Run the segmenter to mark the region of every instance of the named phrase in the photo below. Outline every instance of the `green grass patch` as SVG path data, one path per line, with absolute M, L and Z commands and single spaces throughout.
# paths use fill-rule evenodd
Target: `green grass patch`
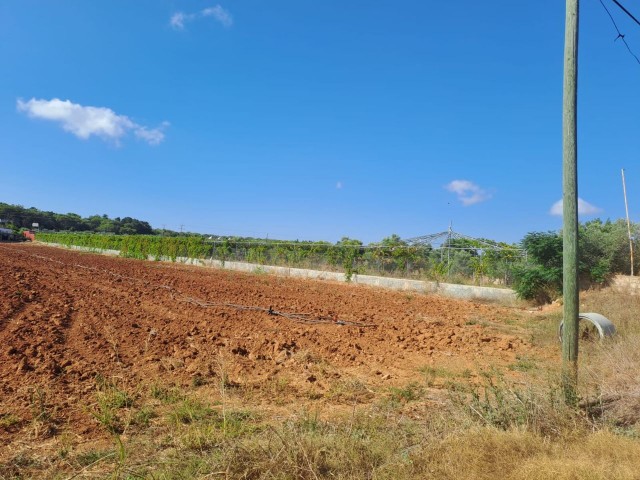
M 535 360 L 528 356 L 516 356 L 516 362 L 508 366 L 509 369 L 513 371 L 528 372 L 535 370 L 537 368 L 537 364 Z
M 9 428 L 16 425 L 20 424 L 21 420 L 18 416 L 12 413 L 4 413 L 0 415 L 0 428 Z

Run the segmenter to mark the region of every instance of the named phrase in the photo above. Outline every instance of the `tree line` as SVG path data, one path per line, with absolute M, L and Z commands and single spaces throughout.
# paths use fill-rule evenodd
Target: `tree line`
M 110 218 L 106 215 L 94 215 L 84 218 L 74 213 L 61 214 L 48 211 L 42 211 L 33 207 L 28 208 L 18 205 L 13 205 L 0 202 L 0 218 L 3 224 L 10 228 L 19 229 L 31 229 L 33 224 L 37 223 L 42 230 L 77 232 L 94 232 L 127 235 L 139 234 L 144 235 L 154 234 L 154 231 L 148 222 L 129 217 L 119 218 Z

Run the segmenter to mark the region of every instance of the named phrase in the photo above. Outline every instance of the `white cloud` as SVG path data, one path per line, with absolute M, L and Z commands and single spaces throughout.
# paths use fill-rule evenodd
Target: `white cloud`
M 466 180 L 454 180 L 444 187 L 449 191 L 456 194 L 460 202 L 465 206 L 470 206 L 487 200 L 492 197 L 490 194 L 473 182 Z
M 171 123 L 164 121 L 159 128 L 149 129 L 147 127 L 141 126 L 134 130 L 134 134 L 136 137 L 146 141 L 151 145 L 157 145 L 161 143 L 164 139 L 164 129 L 168 127 Z
M 215 7 L 206 8 L 201 11 L 202 16 L 211 16 L 214 18 L 224 26 L 229 28 L 233 23 L 233 19 L 229 12 L 219 5 L 213 6 Z
M 594 215 L 602 212 L 602 209 L 591 204 L 580 198 L 578 198 L 578 214 L 583 215 Z M 564 200 L 560 199 L 552 205 L 549 214 L 557 216 L 563 216 L 563 201 Z
M 192 14 L 188 15 L 183 12 L 176 12 L 171 16 L 170 21 L 170 25 L 175 29 L 180 30 L 184 29 L 184 25 L 185 21 L 189 21 L 196 17 Z
M 31 118 L 43 119 L 60 123 L 65 131 L 69 132 L 82 139 L 87 139 L 93 135 L 106 140 L 111 140 L 118 144 L 120 139 L 130 132 L 151 145 L 157 145 L 163 141 L 165 136 L 163 131 L 168 125 L 167 121 L 157 128 L 150 128 L 136 123 L 126 116 L 116 114 L 113 110 L 103 107 L 84 106 L 67 100 L 54 99 L 50 100 L 32 98 L 30 101 L 17 100 L 17 108 L 19 112 L 25 113 Z
M 198 18 L 211 17 L 227 28 L 231 27 L 233 24 L 233 18 L 231 14 L 220 5 L 219 4 L 212 7 L 205 8 L 197 13 L 191 13 L 177 12 L 172 15 L 169 22 L 172 27 L 177 30 L 184 30 L 186 22 L 190 22 L 195 20 Z

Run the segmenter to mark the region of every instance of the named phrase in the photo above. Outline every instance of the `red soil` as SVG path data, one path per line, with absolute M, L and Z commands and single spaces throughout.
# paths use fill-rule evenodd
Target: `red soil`
M 126 379 L 128 384 L 162 383 L 191 384 L 195 376 L 206 380 L 218 374 L 222 357 L 231 383 L 247 387 L 285 377 L 300 392 L 312 390 L 322 393 L 330 387 L 327 380 L 315 374 L 312 366 L 321 363 L 337 378 L 362 377 L 371 385 L 401 385 L 420 378 L 418 368 L 425 365 L 453 365 L 474 370 L 490 365 L 506 365 L 533 348 L 521 338 L 490 327 L 514 316 L 514 309 L 424 295 L 402 293 L 325 281 L 303 280 L 86 254 L 34 244 L 1 244 L 0 255 L 0 420 L 12 414 L 23 420 L 33 417 L 41 399 L 65 424 L 65 428 L 88 436 L 98 427 L 86 410 L 95 400 L 96 375 Z M 253 306 L 293 313 L 305 313 L 369 326 L 340 325 L 330 320 L 319 324 L 306 324 L 262 311 L 245 310 L 226 306 L 202 306 L 203 302 Z M 20 426 L 0 426 L 0 444 L 10 444 Z

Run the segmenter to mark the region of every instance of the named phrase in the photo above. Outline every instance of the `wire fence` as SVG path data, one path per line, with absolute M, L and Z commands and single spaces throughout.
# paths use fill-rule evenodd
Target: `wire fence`
M 526 261 L 520 250 L 505 251 L 485 249 L 476 247 L 450 245 L 435 247 L 428 245 L 376 245 L 372 246 L 352 245 L 312 245 L 281 243 L 214 241 L 211 245 L 211 259 L 224 262 L 229 261 L 243 262 L 265 265 L 282 266 L 339 272 L 343 272 L 348 278 L 354 274 L 364 274 L 413 279 L 424 279 L 442 281 L 449 280 L 464 283 L 489 284 L 510 286 L 512 282 L 514 268 Z
M 223 237 L 218 238 L 198 236 L 170 237 L 139 235 L 113 235 L 41 232 L 36 237 L 40 241 L 99 250 L 117 250 L 124 257 L 175 261 L 180 258 L 188 258 L 229 262 L 236 262 L 340 272 L 349 280 L 356 274 L 364 274 L 412 279 L 442 281 L 482 285 L 511 286 L 515 270 L 526 261 L 521 250 L 511 246 L 506 247 L 461 236 L 449 235 L 442 242 L 410 241 L 393 238 L 391 242 L 365 245 L 356 240 L 343 239 L 335 244 L 327 242 L 285 242 L 269 240 L 251 240 Z

